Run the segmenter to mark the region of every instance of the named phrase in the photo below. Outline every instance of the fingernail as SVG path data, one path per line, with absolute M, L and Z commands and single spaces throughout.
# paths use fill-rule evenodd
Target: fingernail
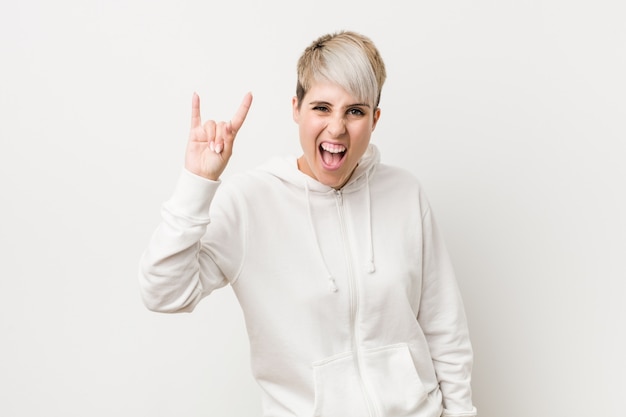
M 215 153 L 219 154 L 220 152 L 221 154 L 222 149 L 222 145 L 218 144 L 215 147 Z
M 215 151 L 215 146 L 214 142 L 211 141 L 209 144 L 209 147 L 211 151 Z

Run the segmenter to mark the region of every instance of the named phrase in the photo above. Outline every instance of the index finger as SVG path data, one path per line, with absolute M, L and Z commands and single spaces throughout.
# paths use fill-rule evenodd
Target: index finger
M 198 94 L 194 92 L 193 96 L 192 97 L 192 105 L 191 124 L 191 128 L 194 128 L 202 125 L 201 121 L 200 108 L 200 100 Z
M 241 127 L 246 117 L 251 106 L 252 100 L 252 95 L 249 91 L 244 97 L 237 111 L 231 120 L 231 127 L 235 135 Z

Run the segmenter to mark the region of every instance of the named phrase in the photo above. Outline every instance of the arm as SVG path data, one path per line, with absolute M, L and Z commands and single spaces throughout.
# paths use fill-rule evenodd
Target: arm
M 426 336 L 443 397 L 444 407 L 444 416 L 468 417 L 477 415 L 472 403 L 470 382 L 473 360 L 473 355 L 463 303 L 452 266 L 444 242 L 429 208 L 427 208 L 422 218 L 423 232 L 423 279 L 422 298 L 418 316 L 418 320 Z
M 180 177 L 173 195 L 162 207 L 162 222 L 155 231 L 141 258 L 139 279 L 141 295 L 146 306 L 153 311 L 168 312 L 191 311 L 199 301 L 213 290 L 226 285 L 229 271 L 228 265 L 235 263 L 243 243 L 234 229 L 229 231 L 229 225 L 237 225 L 235 210 L 227 208 L 221 211 L 219 205 L 216 211 L 220 220 L 219 225 L 211 225 L 209 210 L 220 183 L 219 177 L 225 168 L 232 153 L 232 146 L 236 135 L 244 121 L 253 97 L 247 94 L 233 119 L 228 123 L 209 120 L 203 125 L 200 120 L 199 98 L 195 93 L 192 100 L 192 114 L 190 134 L 185 159 L 185 168 Z M 228 248 L 231 257 L 217 261 L 211 247 Z M 221 216 L 225 211 L 229 214 Z
M 139 279 L 141 296 L 147 308 L 153 311 L 171 313 L 176 312 L 191 311 L 200 300 L 214 289 L 224 286 L 227 282 L 217 266 L 207 267 L 204 274 L 200 274 L 201 261 L 206 265 L 211 259 L 201 255 L 201 240 L 210 224 L 209 207 L 220 183 L 203 179 L 184 169 L 181 174 L 172 197 L 163 204 L 161 212 L 162 220 L 153 234 L 149 243 L 141 258 Z

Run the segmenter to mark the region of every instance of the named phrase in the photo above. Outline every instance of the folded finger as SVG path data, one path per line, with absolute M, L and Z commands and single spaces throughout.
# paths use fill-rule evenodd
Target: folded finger
M 227 124 L 224 122 L 219 122 L 216 127 L 215 143 L 215 147 L 214 151 L 219 154 L 224 149 L 225 143 L 232 139 L 229 136 L 229 132 L 227 128 Z

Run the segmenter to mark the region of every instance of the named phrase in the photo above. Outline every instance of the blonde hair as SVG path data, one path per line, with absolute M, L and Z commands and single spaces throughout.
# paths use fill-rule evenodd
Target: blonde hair
M 350 31 L 342 31 L 336 33 L 323 35 L 311 43 L 305 50 L 298 61 L 296 96 L 300 107 L 303 98 L 315 82 L 326 81 L 338 84 L 359 100 L 373 105 L 375 109 L 379 105 L 382 88 L 386 78 L 386 71 L 384 63 L 377 48 L 370 39 L 360 34 Z

